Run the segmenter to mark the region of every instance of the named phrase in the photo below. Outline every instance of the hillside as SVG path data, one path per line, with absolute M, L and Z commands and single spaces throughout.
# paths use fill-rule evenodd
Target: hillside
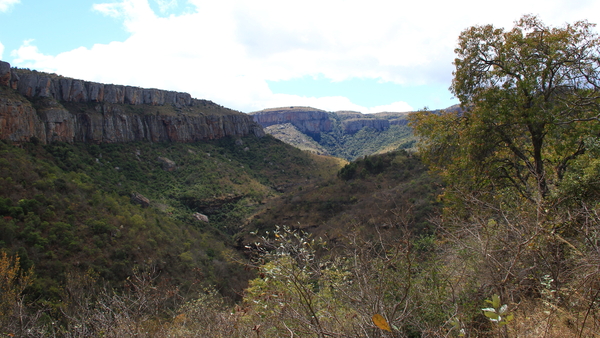
M 34 71 L 10 68 L 6 62 L 0 62 L 0 214 L 0 251 L 19 257 L 23 268 L 35 267 L 34 283 L 28 289 L 29 298 L 47 301 L 55 311 L 62 307 L 66 296 L 64 287 L 71 276 L 91 273 L 100 285 L 122 288 L 136 270 L 153 270 L 166 282 L 191 294 L 208 285 L 214 286 L 224 295 L 236 300 L 251 275 L 237 263 L 238 235 L 244 232 L 248 217 L 260 211 L 268 200 L 294 192 L 295 186 L 310 184 L 333 177 L 344 161 L 303 152 L 264 134 L 263 130 L 246 115 L 204 100 L 193 99 L 188 94 L 87 82 Z
M 317 237 L 321 236 L 331 241 L 339 241 L 348 235 L 349 230 L 358 231 L 371 234 L 378 229 L 397 229 L 407 227 L 417 237 L 431 234 L 434 229 L 428 220 L 440 204 L 436 199 L 442 189 L 438 179 L 428 173 L 426 168 L 419 159 L 402 150 L 378 155 L 367 156 L 359 160 L 347 164 L 341 168 L 336 177 L 325 180 L 315 185 L 308 184 L 296 186 L 295 193 L 270 200 L 263 211 L 254 215 L 249 226 L 256 231 L 272 230 L 276 225 L 307 231 Z
M 178 284 L 187 284 L 197 280 L 203 284 L 216 284 L 226 294 L 233 296 L 243 288 L 246 278 L 238 265 L 227 263 L 226 252 L 236 245 L 233 235 L 242 231 L 245 219 L 262 208 L 268 199 L 284 194 L 298 185 L 329 177 L 337 171 L 337 161 L 316 158 L 269 137 L 250 137 L 238 140 L 224 139 L 215 142 L 154 144 L 148 143 L 104 144 L 76 144 L 56 143 L 44 146 L 38 143 L 26 143 L 22 149 L 8 143 L 1 143 L 2 197 L 0 247 L 19 254 L 26 266 L 35 266 L 37 278 L 36 292 L 53 299 L 61 299 L 60 287 L 68 273 L 93 271 L 104 280 L 120 285 L 136 266 L 158 269 Z
M 296 127 L 290 123 L 283 124 L 277 124 L 265 127 L 264 129 L 266 133 L 286 143 L 296 147 L 302 150 L 309 151 L 316 154 L 323 155 L 330 155 L 330 153 L 316 141 L 313 138 L 302 132 Z
M 370 156 L 353 163 L 323 154 L 342 153 L 348 158 L 367 155 L 376 151 L 396 149 L 391 140 L 404 131 L 386 120 L 365 118 L 354 112 L 331 113 L 314 110 L 304 113 L 304 123 L 281 124 L 276 110 L 271 129 L 306 147 L 299 149 L 266 134 L 249 116 L 182 93 L 93 83 L 27 70 L 15 69 L 1 62 L 0 113 L 0 275 L 6 276 L 0 303 L 0 333 L 52 332 L 59 337 L 80 331 L 82 337 L 107 332 L 134 332 L 120 325 L 140 325 L 139 330 L 165 332 L 175 312 L 186 311 L 187 302 L 206 297 L 206 304 L 222 304 L 210 310 L 214 311 L 234 301 L 241 305 L 252 290 L 248 288 L 260 270 L 252 266 L 263 250 L 253 245 L 262 241 L 261 234 L 276 231 L 281 226 L 327 239 L 333 244 L 345 241 L 350 230 L 362 239 L 383 230 L 396 237 L 408 227 L 417 236 L 428 236 L 433 231 L 427 219 L 437 206 L 435 199 L 439 186 L 418 159 L 402 151 Z

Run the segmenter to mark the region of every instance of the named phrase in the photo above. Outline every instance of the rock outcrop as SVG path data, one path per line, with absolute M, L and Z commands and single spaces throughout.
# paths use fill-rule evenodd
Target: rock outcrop
M 287 107 L 283 108 L 278 108 L 268 109 L 250 113 L 253 117 L 255 122 L 264 127 L 280 124 L 290 123 L 300 131 L 310 135 L 317 135 L 323 132 L 330 132 L 333 128 L 333 124 L 326 111 L 308 107 Z
M 209 223 L 209 219 L 206 215 L 196 212 L 191 215 L 195 218 L 195 219 L 202 222 Z
M 399 118 L 395 119 L 388 120 L 390 121 L 390 125 L 395 125 L 404 126 L 408 125 L 409 121 L 407 118 Z
M 342 120 L 346 119 L 355 118 L 360 118 L 364 117 L 364 114 L 361 113 L 356 111 L 337 111 L 333 113 L 336 115 L 337 115 L 338 118 Z
M 131 198 L 130 198 L 132 203 L 141 205 L 143 207 L 148 207 L 150 204 L 150 200 L 144 196 L 136 192 L 134 192 L 131 194 Z
M 366 127 L 372 128 L 378 131 L 384 131 L 390 128 L 390 121 L 385 119 L 365 118 L 353 118 L 342 121 L 342 127 L 345 133 L 354 133 Z
M 194 99 L 187 93 L 90 82 L 68 78 L 52 74 L 11 68 L 8 63 L 0 61 L 0 139 L 6 139 L 17 142 L 29 141 L 34 137 L 44 143 L 57 141 L 106 143 L 140 141 L 158 141 L 189 142 L 216 139 L 227 136 L 240 137 L 248 135 L 263 136 L 264 132 L 261 126 L 254 122 L 251 116 L 222 107 L 210 101 Z
M 176 163 L 168 158 L 159 156 L 157 159 L 161 164 L 164 171 L 174 171 L 176 168 Z

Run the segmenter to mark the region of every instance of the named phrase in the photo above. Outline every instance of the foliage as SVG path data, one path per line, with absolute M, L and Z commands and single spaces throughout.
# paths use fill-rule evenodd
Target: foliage
M 534 336 L 546 335 L 556 328 L 555 336 L 581 336 L 598 328 L 587 319 L 595 313 L 592 305 L 596 302 L 597 288 L 577 278 L 582 270 L 584 275 L 598 277 L 597 271 L 590 268 L 589 257 L 596 257 L 597 244 L 589 239 L 595 235 L 599 202 L 596 190 L 596 144 L 600 98 L 598 53 L 600 41 L 588 22 L 579 22 L 559 28 L 547 27 L 533 16 L 524 16 L 509 32 L 489 25 L 472 27 L 463 31 L 459 39 L 452 91 L 461 100 L 464 110 L 435 113 L 418 111 L 409 118 L 420 141 L 420 153 L 425 162 L 445 179 L 446 186 L 442 199 L 445 207 L 443 214 L 436 222 L 440 235 L 448 240 L 443 248 L 452 279 L 462 280 L 454 287 L 462 290 L 462 299 L 451 322 L 466 335 L 491 331 L 487 317 L 504 324 L 508 322 L 499 300 L 503 299 L 507 306 L 526 304 L 530 307 L 508 325 L 503 325 L 499 334 L 521 336 L 526 332 Z M 494 294 L 492 306 L 477 315 L 473 310 L 476 300 Z M 561 326 L 561 320 L 567 320 L 571 325 Z M 525 332 L 526 323 L 535 328 Z M 539 313 L 544 319 L 533 320 Z
M 424 140 L 421 146 L 429 164 L 438 169 L 455 183 L 487 191 L 507 188 L 532 202 L 545 200 L 559 186 L 573 161 L 586 152 L 586 140 L 598 133 L 597 118 L 600 98 L 597 94 L 600 66 L 597 62 L 600 41 L 588 22 L 580 22 L 560 28 L 547 27 L 535 17 L 525 16 L 508 32 L 490 25 L 472 27 L 462 32 L 456 53 L 454 78 L 451 89 L 467 109 L 463 112 L 436 114 L 425 112 L 414 114 L 411 118 L 416 134 Z
M 254 245 L 262 252 L 256 261 L 259 271 L 259 277 L 251 282 L 245 296 L 246 318 L 250 325 L 260 326 L 262 334 L 269 337 L 281 336 L 287 333 L 302 336 L 379 336 L 381 329 L 392 328 L 403 336 L 412 336 L 428 331 L 432 332 L 439 329 L 448 314 L 433 304 L 447 300 L 446 286 L 436 265 L 421 265 L 426 255 L 416 246 L 409 233 L 390 231 L 371 241 L 364 241 L 358 230 L 352 231 L 356 235 L 345 237 L 343 248 L 331 246 L 302 232 L 283 227 L 277 229 L 270 238 L 264 237 Z M 389 319 L 381 321 L 380 317 Z
M 491 322 L 497 323 L 501 327 L 511 322 L 514 318 L 513 314 L 508 313 L 508 305 L 506 304 L 501 305 L 500 297 L 496 294 L 494 294 L 491 300 L 485 300 L 485 302 L 491 305 L 491 307 L 483 308 L 484 315 L 489 318 Z
M 434 227 L 429 218 L 434 214 L 440 205 L 437 199 L 442 187 L 437 176 L 429 174 L 419 158 L 405 151 L 397 151 L 385 154 L 369 156 L 350 163 L 338 170 L 338 179 L 332 179 L 312 184 L 308 182 L 295 191 L 293 196 L 270 200 L 263 211 L 254 215 L 248 229 L 264 231 L 272 230 L 275 225 L 284 225 L 308 231 L 314 235 L 334 240 L 344 236 L 347 232 L 347 227 L 355 225 L 367 231 L 375 232 L 377 228 L 391 228 L 395 229 L 408 224 L 416 234 L 432 233 Z
M 355 133 L 344 133 L 341 128 L 341 124 L 338 118 L 332 113 L 331 118 L 334 123 L 333 131 L 320 134 L 319 145 L 325 149 L 329 154 L 352 161 L 364 156 L 379 153 L 383 153 L 403 149 L 410 149 L 414 143 L 412 135 L 412 131 L 407 125 L 392 125 L 388 130 L 380 131 L 366 127 Z
M 27 323 L 19 319 L 19 314 L 25 311 L 26 305 L 24 302 L 23 295 L 24 290 L 32 284 L 33 276 L 33 272 L 32 268 L 22 269 L 19 256 L 10 257 L 6 252 L 2 251 L 0 254 L 0 336 L 8 335 L 23 334 L 27 328 Z
M 67 334 L 62 330 L 78 323 L 90 329 L 79 315 L 92 315 L 104 306 L 126 307 L 127 290 L 131 285 L 128 280 L 138 275 L 136 271 L 156 271 L 151 284 L 161 285 L 162 289 L 179 288 L 178 297 L 187 299 L 211 285 L 226 297 L 236 300 L 253 272 L 244 270 L 232 260 L 241 259 L 234 249 L 237 244 L 232 236 L 240 231 L 247 217 L 258 209 L 265 200 L 281 194 L 299 181 L 318 180 L 335 175 L 341 161 L 306 154 L 271 137 L 257 138 L 250 137 L 242 140 L 224 139 L 204 143 L 176 144 L 129 143 L 125 144 L 72 144 L 58 143 L 43 145 L 38 142 L 15 145 L 0 141 L 0 248 L 10 254 L 17 254 L 24 270 L 36 266 L 23 299 L 27 307 L 21 318 L 39 324 L 36 330 L 49 330 L 48 322 L 58 323 L 60 335 Z M 147 208 L 133 203 L 130 197 L 133 191 L 148 197 L 151 204 Z M 83 274 L 91 277 L 76 277 L 87 288 L 74 290 L 70 279 Z M 171 159 L 177 164 L 173 171 L 165 169 L 159 157 Z M 208 215 L 210 223 L 202 223 L 191 216 L 195 211 Z M 151 321 L 168 314 L 161 312 L 135 318 Z M 159 307 L 175 310 L 177 303 L 166 301 Z M 76 299 L 72 299 L 73 292 L 85 292 Z M 102 299 L 93 294 L 104 294 Z

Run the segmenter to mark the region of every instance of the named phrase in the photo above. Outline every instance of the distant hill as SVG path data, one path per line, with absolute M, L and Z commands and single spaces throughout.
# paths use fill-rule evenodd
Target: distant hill
M 266 132 L 287 143 L 304 150 L 308 150 L 318 154 L 325 154 L 342 158 L 351 161 L 363 156 L 387 152 L 400 149 L 411 149 L 415 143 L 408 122 L 407 117 L 410 112 L 384 112 L 373 114 L 364 114 L 354 111 L 341 111 L 331 112 L 309 107 L 289 106 L 291 107 L 272 108 L 250 113 L 256 122 L 265 128 Z

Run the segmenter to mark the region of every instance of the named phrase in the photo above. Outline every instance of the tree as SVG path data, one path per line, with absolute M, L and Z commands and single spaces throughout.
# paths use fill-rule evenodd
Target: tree
M 550 197 L 567 173 L 571 164 L 587 150 L 589 144 L 597 141 L 600 128 L 600 39 L 592 30 L 594 26 L 584 20 L 558 28 L 546 26 L 535 16 L 523 16 L 509 32 L 489 25 L 471 27 L 461 33 L 454 63 L 455 68 L 451 91 L 460 99 L 463 110 L 439 115 L 423 112 L 413 115 L 411 119 L 416 134 L 421 137 L 423 150 L 430 165 L 438 169 L 454 183 L 488 191 L 508 188 L 516 190 L 523 198 L 539 205 Z
M 0 332 L 11 332 L 10 335 L 14 336 L 13 332 L 22 333 L 28 326 L 30 318 L 25 314 L 25 306 L 23 298 L 23 293 L 26 288 L 32 284 L 33 274 L 33 268 L 24 271 L 21 268 L 19 256 L 11 257 L 4 251 L 0 251 Z
M 560 27 L 549 27 L 533 16 L 523 16 L 510 31 L 488 25 L 470 27 L 461 33 L 456 50 L 455 69 L 451 90 L 461 102 L 461 108 L 440 113 L 422 111 L 411 115 L 411 124 L 420 141 L 421 154 L 426 163 L 445 178 L 445 211 L 438 224 L 443 237 L 449 244 L 443 248 L 451 267 L 472 278 L 472 283 L 490 295 L 496 294 L 510 303 L 547 295 L 537 308 L 552 314 L 558 308 L 588 318 L 600 294 L 590 281 L 597 281 L 600 272 L 588 259 L 598 260 L 596 236 L 600 233 L 600 190 L 600 100 L 600 40 L 592 24 L 582 21 Z M 579 332 L 598 330 L 596 324 L 585 320 L 577 322 Z

